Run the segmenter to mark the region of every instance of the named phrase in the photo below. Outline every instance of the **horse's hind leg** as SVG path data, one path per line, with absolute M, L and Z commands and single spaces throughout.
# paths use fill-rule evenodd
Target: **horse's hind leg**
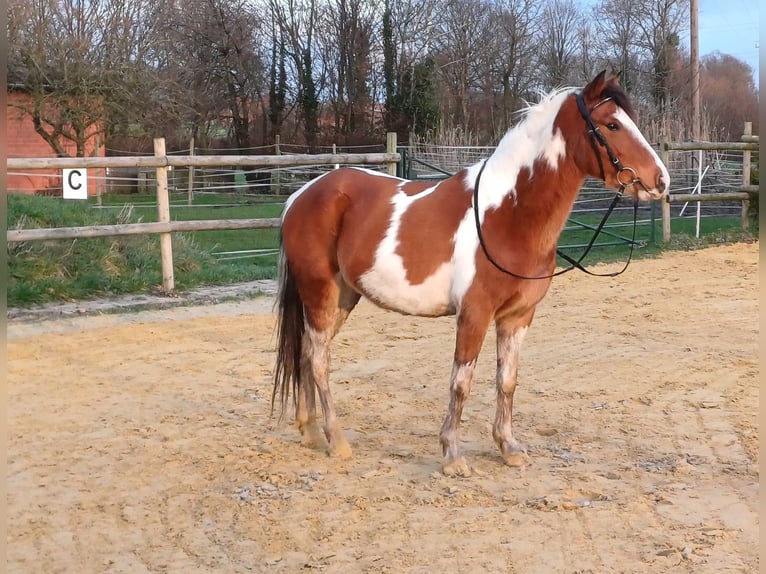
M 307 328 L 303 338 L 301 362 L 301 372 L 303 376 L 297 398 L 296 419 L 302 438 L 302 444 L 316 448 L 325 445 L 319 431 L 316 419 L 315 390 L 319 391 L 319 396 L 324 416 L 324 434 L 329 444 L 328 451 L 331 455 L 346 457 L 351 456 L 351 451 L 338 422 L 329 386 L 330 342 L 346 320 L 349 314 L 361 297 L 339 279 L 325 290 L 325 296 L 322 301 L 316 300 L 312 306 L 306 305 Z
M 309 448 L 322 449 L 326 448 L 327 444 L 324 437 L 319 428 L 316 418 L 316 397 L 314 381 L 312 377 L 305 377 L 299 386 L 296 399 L 296 411 L 295 416 L 297 425 L 301 434 L 301 444 Z M 301 370 L 305 373 L 309 372 L 310 367 L 302 358 L 301 365 Z M 307 344 L 304 337 L 304 345 Z

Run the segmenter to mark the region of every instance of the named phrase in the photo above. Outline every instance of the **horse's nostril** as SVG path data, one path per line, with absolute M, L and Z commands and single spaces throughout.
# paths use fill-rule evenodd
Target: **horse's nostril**
M 657 188 L 659 191 L 663 192 L 667 191 L 668 186 L 668 182 L 666 177 L 663 173 L 659 173 L 656 180 Z

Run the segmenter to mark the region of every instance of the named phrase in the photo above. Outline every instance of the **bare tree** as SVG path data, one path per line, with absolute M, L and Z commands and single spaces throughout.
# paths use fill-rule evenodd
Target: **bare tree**
M 142 131 L 143 126 L 156 125 L 158 119 L 172 116 L 163 102 L 162 76 L 158 71 L 158 23 L 161 19 L 158 5 L 150 0 L 112 0 L 108 2 L 68 0 L 13 0 L 9 12 L 9 34 L 13 34 L 9 59 L 9 81 L 29 95 L 28 103 L 22 105 L 20 112 L 29 115 L 38 133 L 57 155 L 68 155 L 72 146 L 77 156 L 89 153 L 88 142 L 110 138 L 119 132 Z
M 591 21 L 595 22 L 596 46 L 606 64 L 615 72 L 620 72 L 620 83 L 627 90 L 632 92 L 640 73 L 640 55 L 641 49 L 636 43 L 636 33 L 638 26 L 640 7 L 636 0 L 603 0 L 593 8 Z
M 438 19 L 435 23 L 437 33 L 434 38 L 434 50 L 443 88 L 442 105 L 444 112 L 443 116 L 448 119 L 446 127 L 465 126 L 470 122 L 471 92 L 479 89 L 483 83 L 481 76 L 489 72 L 479 64 L 487 59 L 487 38 L 493 37 L 492 27 L 493 23 L 488 3 L 481 0 L 449 0 L 442 5 Z
M 513 115 L 534 92 L 564 85 L 581 85 L 603 66 L 622 73 L 621 81 L 642 111 L 644 125 L 668 127 L 668 118 L 683 118 L 688 94 L 680 34 L 686 21 L 689 0 L 612 0 L 599 2 L 588 20 L 583 19 L 578 0 L 317 0 L 195 0 L 160 2 L 149 0 L 10 0 L 7 33 L 9 41 L 8 82 L 30 94 L 22 108 L 57 155 L 88 153 L 87 142 L 95 135 L 104 138 L 159 134 L 178 139 L 194 135 L 198 140 L 225 129 L 233 146 L 246 149 L 281 134 L 315 147 L 322 128 L 350 141 L 363 141 L 376 131 L 380 104 L 385 104 L 384 124 L 406 137 L 407 132 L 457 128 L 478 135 L 481 141 L 494 141 L 513 123 Z M 747 109 L 758 90 L 742 83 L 737 63 L 725 59 L 709 61 L 707 113 L 720 129 L 737 135 L 742 119 L 733 119 L 721 94 L 731 84 L 733 102 Z
M 320 52 L 316 44 L 319 19 L 319 6 L 316 0 L 277 0 L 272 3 L 275 15 L 283 32 L 290 70 L 287 75 L 293 80 L 295 97 L 299 114 L 299 121 L 296 125 L 296 129 L 302 127 L 305 140 L 309 148 L 314 147 L 319 133 L 320 95 L 325 76 L 324 63 L 316 57 Z
M 380 17 L 375 4 L 365 0 L 337 0 L 326 5 L 323 11 L 322 25 L 318 33 L 322 39 L 320 43 L 328 69 L 329 90 L 334 116 L 335 133 L 347 136 L 369 132 L 370 123 L 372 62 L 371 55 L 376 28 L 375 23 Z
M 382 38 L 383 76 L 385 95 L 385 129 L 396 131 L 402 136 L 415 130 L 423 132 L 434 118 L 439 105 L 430 97 L 435 94 L 432 84 L 435 80 L 433 72 L 434 26 L 434 15 L 441 4 L 436 0 L 386 0 L 384 8 L 381 34 Z
M 635 28 L 639 33 L 635 34 L 636 45 L 644 51 L 644 61 L 648 62 L 647 77 L 650 84 L 653 102 L 661 115 L 669 111 L 671 103 L 669 96 L 670 75 L 674 62 L 678 57 L 678 51 L 680 44 L 680 32 L 687 19 L 689 0 L 635 0 L 636 17 Z
M 540 64 L 545 76 L 542 81 L 542 88 L 549 89 L 569 85 L 572 81 L 579 44 L 578 32 L 580 28 L 581 15 L 574 0 L 549 0 L 542 10 L 539 50 Z
M 523 107 L 523 99 L 533 86 L 533 73 L 536 48 L 536 39 L 539 32 L 539 21 L 540 3 L 533 0 L 503 0 L 495 4 L 492 17 L 496 24 L 495 40 L 493 44 L 494 60 L 491 73 L 499 80 L 501 87 L 501 112 L 502 122 L 494 132 L 495 138 L 510 127 L 513 113 Z
M 754 133 L 758 133 L 758 93 L 754 85 L 753 71 L 748 64 L 728 54 L 713 53 L 703 57 L 701 71 L 701 95 L 703 111 L 715 133 L 711 135 L 716 139 L 724 141 L 734 141 L 739 139 L 746 121 L 752 122 Z
M 170 52 L 179 75 L 179 82 L 193 93 L 188 105 L 194 112 L 193 135 L 199 130 L 200 123 L 214 119 L 220 124 L 228 124 L 235 147 L 242 149 L 254 147 L 251 121 L 256 115 L 264 113 L 263 102 L 266 85 L 266 73 L 263 61 L 264 40 L 260 33 L 265 27 L 260 15 L 253 12 L 246 0 L 232 2 L 221 0 L 194 0 L 185 4 L 172 15 L 170 30 Z
M 269 0 L 268 6 L 270 29 L 271 58 L 269 64 L 268 141 L 272 143 L 276 141 L 276 136 L 281 133 L 282 127 L 287 111 L 288 106 L 287 97 L 288 85 L 286 64 L 287 52 L 285 33 L 281 20 L 278 16 L 278 10 L 274 0 Z

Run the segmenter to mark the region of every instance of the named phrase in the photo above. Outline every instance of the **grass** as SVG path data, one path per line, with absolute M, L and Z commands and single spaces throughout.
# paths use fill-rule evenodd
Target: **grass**
M 130 236 L 8 243 L 9 280 L 7 287 L 7 304 L 11 307 L 21 307 L 56 301 L 68 301 L 131 293 L 153 292 L 162 282 L 159 241 L 158 235 Z M 218 285 L 274 277 L 276 273 L 276 256 L 220 262 L 214 255 L 216 251 L 276 247 L 279 233 L 275 228 L 266 230 L 216 231 L 173 234 L 174 269 L 177 289 L 181 291 L 203 285 Z M 8 195 L 8 229 L 83 226 L 156 221 L 156 209 L 140 209 L 124 204 L 118 209 L 93 209 L 85 202 L 67 202 L 57 198 Z M 195 210 L 172 210 L 174 219 L 214 219 L 252 217 L 274 217 L 280 212 L 279 206 L 237 206 L 220 212 L 217 208 L 202 208 Z
M 160 248 L 158 235 L 133 236 L 8 243 L 9 279 L 7 287 L 7 304 L 11 307 L 25 307 L 48 302 L 82 300 L 106 296 L 155 291 L 161 284 Z M 177 289 L 181 291 L 204 285 L 221 285 L 276 276 L 276 254 L 243 259 L 222 260 L 214 254 L 226 251 L 277 248 L 278 229 L 257 230 L 209 231 L 173 234 L 174 269 Z M 104 208 L 94 209 L 93 203 L 64 201 L 58 198 L 8 195 L 8 229 L 22 228 L 86 226 L 156 221 L 156 207 L 152 198 L 136 196 L 103 196 Z M 668 246 L 650 242 L 652 235 L 649 226 L 638 227 L 636 238 L 647 245 L 634 251 L 634 257 L 650 257 L 668 249 L 692 249 L 713 243 L 751 241 L 757 237 L 757 229 L 752 234 L 740 231 L 739 217 L 706 218 L 702 220 L 702 239 L 693 239 L 695 220 L 691 217 L 674 219 L 672 241 Z M 202 196 L 195 198 L 195 208 L 185 208 L 185 197 L 171 206 L 171 217 L 176 220 L 227 219 L 277 217 L 283 207 L 272 198 L 261 198 L 254 201 L 237 198 L 223 200 L 219 197 Z M 595 247 L 584 263 L 588 265 L 602 261 L 624 261 L 628 255 L 628 246 L 624 243 L 616 246 Z M 574 230 L 563 233 L 560 245 L 587 244 L 592 234 L 591 230 Z M 601 217 L 576 217 L 588 225 L 597 225 Z M 622 236 L 630 236 L 632 228 L 607 228 Z M 658 217 L 653 235 L 658 242 L 661 238 L 661 222 Z M 566 250 L 569 255 L 578 258 L 583 248 Z M 617 217 L 610 220 L 610 224 L 621 220 Z M 220 206 L 224 202 L 236 205 Z
M 274 198 L 261 197 L 256 199 L 251 199 L 234 196 L 226 197 L 207 195 L 196 196 L 193 207 L 188 207 L 184 196 L 177 196 L 171 199 L 171 219 L 178 220 L 233 219 L 250 218 L 269 218 L 278 217 L 282 210 L 282 203 Z M 203 250 L 209 253 L 243 250 L 276 248 L 278 243 L 278 229 L 255 229 L 253 230 L 228 230 L 195 232 L 187 234 Z M 107 207 L 98 211 L 110 212 L 117 211 L 128 202 L 134 206 L 134 211 L 146 222 L 157 221 L 156 205 L 154 197 L 130 195 L 103 196 L 102 203 Z M 271 256 L 259 261 L 251 260 L 242 260 L 239 265 L 245 270 L 252 267 L 263 268 L 276 268 L 276 256 Z

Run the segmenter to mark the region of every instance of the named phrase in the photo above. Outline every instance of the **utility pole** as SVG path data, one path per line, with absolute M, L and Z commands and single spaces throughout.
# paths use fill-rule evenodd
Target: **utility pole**
M 700 82 L 699 59 L 699 31 L 698 18 L 699 0 L 690 0 L 690 47 L 692 103 L 692 128 L 691 139 L 699 142 L 701 129 L 700 122 Z

